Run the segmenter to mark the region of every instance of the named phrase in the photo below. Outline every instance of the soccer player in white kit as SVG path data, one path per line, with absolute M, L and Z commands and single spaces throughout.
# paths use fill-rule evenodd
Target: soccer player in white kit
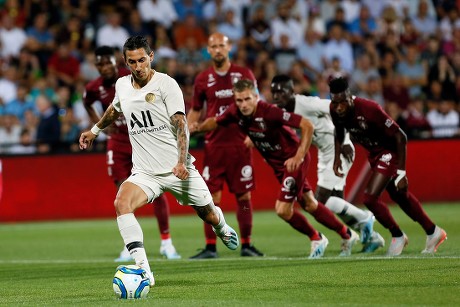
M 384 245 L 384 240 L 379 233 L 373 231 L 373 225 L 375 218 L 371 212 L 360 209 L 343 199 L 347 175 L 353 163 L 354 157 L 354 147 L 349 137 L 345 139 L 341 156 L 343 177 L 339 177 L 335 175 L 333 168 L 335 154 L 334 127 L 329 111 L 330 100 L 312 96 L 299 95 L 294 93 L 294 82 L 289 76 L 283 75 L 277 75 L 273 77 L 271 84 L 271 91 L 273 100 L 279 107 L 284 109 L 289 112 L 293 112 L 302 116 L 310 120 L 315 127 L 312 142 L 318 149 L 318 174 L 317 188 L 315 198 L 323 203 L 332 211 L 339 215 L 346 224 L 361 232 L 361 241 L 363 244 L 363 252 L 372 252 Z M 309 201 L 314 202 L 313 192 Z
M 215 206 L 210 193 L 203 179 L 192 163 L 196 160 L 188 153 L 189 135 L 185 114 L 185 106 L 183 95 L 177 82 L 172 78 L 151 68 L 154 54 L 144 36 L 133 36 L 126 41 L 123 48 L 123 54 L 125 62 L 132 74 L 118 79 L 115 86 L 115 98 L 98 123 L 89 131 L 83 132 L 79 140 L 81 149 L 88 149 L 101 131 L 112 123 L 123 113 L 127 121 L 130 140 L 133 150 L 132 156 L 133 168 L 130 177 L 120 186 L 114 203 L 117 215 L 117 221 L 120 232 L 126 246 L 137 265 L 145 269 L 149 275 L 151 287 L 155 283 L 144 247 L 142 229 L 134 214 L 135 210 L 152 201 L 166 191 L 172 193 L 180 204 L 191 206 L 202 220 L 211 225 L 224 244 L 231 250 L 235 250 L 239 244 L 238 234 L 226 222 L 221 209 Z

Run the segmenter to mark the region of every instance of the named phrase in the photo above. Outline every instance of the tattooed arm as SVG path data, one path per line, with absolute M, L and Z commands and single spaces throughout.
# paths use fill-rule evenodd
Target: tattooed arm
M 189 132 L 185 115 L 181 113 L 175 113 L 171 118 L 171 124 L 175 127 L 176 131 L 177 142 L 178 152 L 178 161 L 176 165 L 172 170 L 175 176 L 182 180 L 187 179 L 189 174 L 186 166 L 186 162 L 188 154 L 189 142 Z
M 79 141 L 80 149 L 86 149 L 90 148 L 94 140 L 98 136 L 99 132 L 111 124 L 119 117 L 121 113 L 116 110 L 111 104 L 107 109 L 102 117 L 93 128 L 89 131 L 83 132 L 80 137 Z

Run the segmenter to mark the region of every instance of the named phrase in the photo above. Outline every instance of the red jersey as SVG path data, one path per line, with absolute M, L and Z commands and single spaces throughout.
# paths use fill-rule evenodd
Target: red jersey
M 85 86 L 85 90 L 83 96 L 83 101 L 86 106 L 90 106 L 98 100 L 101 104 L 104 111 L 112 104 L 115 94 L 115 85 L 116 79 L 112 82 L 104 81 L 103 77 L 100 77 L 90 82 Z M 113 123 L 111 128 L 109 138 L 113 141 L 119 141 L 125 143 L 129 143 L 129 139 L 128 130 L 124 116 L 121 114 L 119 118 Z M 122 77 L 130 74 L 130 70 L 123 68 L 119 68 L 118 77 Z
M 330 112 L 334 124 L 338 129 L 345 128 L 350 134 L 351 140 L 360 144 L 367 150 L 371 156 L 376 155 L 385 150 L 396 152 L 396 143 L 394 139 L 395 133 L 399 130 L 399 126 L 376 102 L 358 97 L 354 97 L 354 107 L 350 111 L 346 118 L 339 118 L 330 106 Z
M 285 170 L 284 162 L 296 154 L 299 144 L 299 139 L 295 132 L 289 127 L 299 128 L 302 117 L 296 114 L 284 111 L 276 106 L 262 101 L 259 101 L 255 112 L 252 117 L 243 116 L 240 112 L 236 104 L 232 104 L 227 110 L 216 119 L 218 124 L 228 127 L 232 124 L 237 124 L 241 131 L 248 135 L 258 150 L 273 169 L 277 177 L 282 176 Z
M 206 118 L 211 117 L 216 117 L 223 113 L 229 106 L 234 104 L 233 87 L 234 83 L 241 79 L 249 79 L 257 82 L 251 70 L 237 65 L 232 64 L 225 75 L 220 75 L 215 71 L 213 67 L 210 67 L 199 74 L 196 78 L 194 84 L 194 93 L 191 106 L 196 111 L 202 110 L 206 102 Z M 237 129 L 237 125 L 234 123 L 223 127 L 219 127 L 215 130 L 206 133 L 205 138 L 205 145 L 223 147 L 244 146 L 243 143 L 245 136 L 241 130 Z

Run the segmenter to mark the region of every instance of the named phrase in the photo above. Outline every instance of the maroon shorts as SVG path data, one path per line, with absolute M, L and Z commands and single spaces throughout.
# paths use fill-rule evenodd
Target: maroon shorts
M 123 181 L 130 176 L 132 168 L 132 149 L 129 143 L 113 141 L 114 140 L 109 139 L 107 143 L 107 160 L 108 174 L 114 182 L 119 182 Z
M 211 193 L 214 193 L 223 189 L 224 180 L 227 184 L 230 192 L 236 194 L 241 194 L 252 190 L 255 188 L 255 184 L 253 171 L 252 150 L 247 148 L 246 146 L 222 147 L 215 147 L 205 146 L 204 155 L 204 159 L 202 175 Z
M 383 151 L 375 155 L 371 156 L 368 158 L 372 171 L 381 173 L 391 178 L 392 177 L 396 176 L 396 172 L 398 168 L 398 161 L 397 154 L 393 152 L 389 151 Z
M 307 174 L 310 162 L 310 156 L 308 153 L 307 155 L 297 171 L 289 172 L 285 169 L 283 173 L 277 176 L 281 184 L 280 192 L 278 196 L 278 200 L 284 202 L 292 202 L 297 199 L 301 199 L 303 194 L 304 193 L 312 190 L 307 178 Z

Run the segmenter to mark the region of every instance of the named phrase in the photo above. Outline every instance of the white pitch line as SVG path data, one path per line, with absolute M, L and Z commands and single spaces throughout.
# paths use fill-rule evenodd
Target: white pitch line
M 173 262 L 171 263 L 180 262 L 195 262 L 199 263 L 205 261 L 211 262 L 212 261 L 291 261 L 298 261 L 317 262 L 333 260 L 350 261 L 360 260 L 361 261 L 384 260 L 392 261 L 409 259 L 414 260 L 449 259 L 460 259 L 460 256 L 446 256 L 436 255 L 430 256 L 401 256 L 397 257 L 377 256 L 363 257 L 365 256 L 354 256 L 345 258 L 343 257 L 324 257 L 320 259 L 310 259 L 302 257 L 265 257 L 243 258 L 228 258 L 206 259 L 195 260 L 185 259 L 172 260 L 162 259 L 149 259 L 150 262 Z M 17 260 L 0 260 L 0 264 L 86 264 L 109 263 L 116 263 L 111 260 L 105 259 L 83 259 L 73 260 L 67 259 L 39 260 L 41 259 L 34 260 L 21 259 Z M 122 262 L 119 264 L 128 263 L 130 262 Z

